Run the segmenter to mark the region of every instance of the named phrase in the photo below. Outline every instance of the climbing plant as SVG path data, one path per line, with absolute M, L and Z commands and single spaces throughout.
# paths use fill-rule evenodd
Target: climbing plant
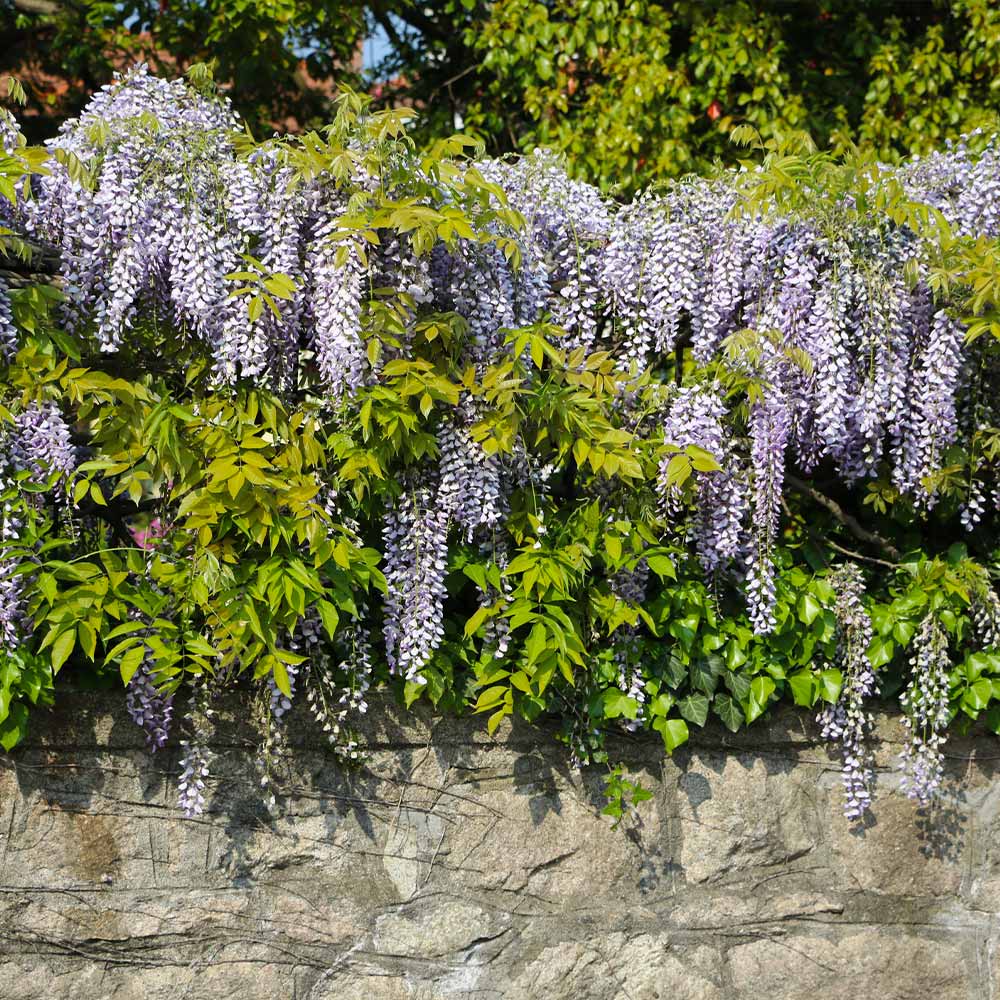
M 12 116 L 0 119 L 4 261 L 1 297 L 0 743 L 10 751 L 62 680 L 116 681 L 153 751 L 177 734 L 182 746 L 179 803 L 190 816 L 204 809 L 214 697 L 234 685 L 254 703 L 262 728 L 261 779 L 274 806 L 281 791 L 271 775 L 288 710 L 300 700 L 345 764 L 364 754 L 355 724 L 376 685 L 442 710 L 481 713 L 491 734 L 509 717 L 554 719 L 575 763 L 605 762 L 607 731 L 651 729 L 671 753 L 700 725 L 750 726 L 782 700 L 801 706 L 843 751 L 847 817 L 861 817 L 874 792 L 868 732 L 875 697 L 897 698 L 910 732 L 900 763 L 906 793 L 924 803 L 938 791 L 946 732 L 980 721 L 1000 732 L 1000 602 L 994 590 L 998 498 L 997 321 L 1000 151 L 984 134 L 891 169 L 861 155 L 819 155 L 802 136 L 735 131 L 744 169 L 680 181 L 621 205 L 571 177 L 552 154 L 489 161 L 463 136 L 418 148 L 407 131 L 413 112 L 378 111 L 348 92 L 324 131 L 254 143 L 200 66 L 187 81 L 159 80 L 138 66 L 104 89 L 41 150 L 26 147 Z M 611 770 L 609 811 L 617 817 L 642 791 Z

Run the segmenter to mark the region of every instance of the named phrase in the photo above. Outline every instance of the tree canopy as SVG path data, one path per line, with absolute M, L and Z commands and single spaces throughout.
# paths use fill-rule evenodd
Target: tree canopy
M 479 132 L 492 154 L 544 146 L 566 153 L 575 176 L 623 192 L 736 157 L 727 137 L 734 124 L 752 124 L 766 137 L 802 129 L 822 148 L 844 149 L 856 142 L 888 162 L 933 148 L 994 119 L 1000 107 L 1000 11 L 991 0 L 767 0 L 752 4 L 743 0 L 495 0 L 447 0 L 427 6 L 410 0 L 381 0 L 373 4 L 278 2 L 139 2 L 4 0 L 0 5 L 0 72 L 32 67 L 43 87 L 32 98 L 38 105 L 53 97 L 55 118 L 78 112 L 85 97 L 139 55 L 173 73 L 210 58 L 237 109 L 260 136 L 276 126 L 305 128 L 327 119 L 337 83 L 360 84 L 354 57 L 361 39 L 377 30 L 388 40 L 388 54 L 365 78 L 382 106 L 418 105 L 424 136 L 445 136 L 460 123 Z M 56 79 L 65 81 L 66 92 L 54 94 Z

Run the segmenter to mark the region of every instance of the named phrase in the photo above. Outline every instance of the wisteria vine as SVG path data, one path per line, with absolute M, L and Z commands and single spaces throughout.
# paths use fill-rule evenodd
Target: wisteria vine
M 84 392 L 120 392 L 112 379 L 59 395 L 58 378 L 5 390 L 0 482 L 0 642 L 11 652 L 62 591 L 41 565 L 40 545 L 21 545 L 25 518 L 63 526 L 70 535 L 109 505 L 95 471 L 112 479 L 158 454 L 174 472 L 137 481 L 127 494 L 137 516 L 156 516 L 155 554 L 165 585 L 141 598 L 141 574 L 129 566 L 137 641 L 150 639 L 153 621 L 178 621 L 186 658 L 133 646 L 126 705 L 154 750 L 167 743 L 184 660 L 199 679 L 184 741 L 180 804 L 190 816 L 204 809 L 213 671 L 256 670 L 269 727 L 263 755 L 266 786 L 285 716 L 299 695 L 345 761 L 361 754 L 351 721 L 366 712 L 369 690 L 387 674 L 414 698 L 427 689 L 436 699 L 463 663 L 487 691 L 472 700 L 501 719 L 518 697 L 537 715 L 558 666 L 568 685 L 588 658 L 563 636 L 568 608 L 540 610 L 547 592 L 608 570 L 592 600 L 610 653 L 603 691 L 630 706 L 626 728 L 658 727 L 669 748 L 687 736 L 651 665 L 665 632 L 682 644 L 709 618 L 744 615 L 749 627 L 736 647 L 765 643 L 786 627 L 788 535 L 817 546 L 789 499 L 799 489 L 874 551 L 834 568 L 810 556 L 830 592 L 819 619 L 832 662 L 819 725 L 843 746 L 847 817 L 857 820 L 871 803 L 870 704 L 879 687 L 872 618 L 861 564 L 899 569 L 903 553 L 843 510 L 843 500 L 867 488 L 869 506 L 896 504 L 910 517 L 955 516 L 971 540 L 997 512 L 995 359 L 985 341 L 968 342 L 962 302 L 941 290 L 939 250 L 926 235 L 848 194 L 772 210 L 752 202 L 754 172 L 684 179 L 621 206 L 576 180 L 545 150 L 514 160 L 424 160 L 384 121 L 358 108 L 339 139 L 247 141 L 226 101 L 137 66 L 104 89 L 46 145 L 51 157 L 0 220 L 58 261 L 56 324 L 95 358 L 135 358 L 136 345 L 155 342 L 162 365 L 184 358 L 184 384 L 206 384 L 214 399 L 152 406 L 143 428 L 154 434 L 169 416 L 203 428 L 201 463 L 226 477 L 215 494 L 234 501 L 227 524 L 248 516 L 241 490 L 273 486 L 277 439 L 322 426 L 312 478 L 292 499 L 324 528 L 283 534 L 289 582 L 280 589 L 263 565 L 256 580 L 233 583 L 232 551 L 217 544 L 182 592 L 224 595 L 197 627 L 229 638 L 255 624 L 250 601 L 265 593 L 291 608 L 272 638 L 216 664 L 177 607 L 185 545 L 178 526 L 196 505 L 174 480 L 193 473 L 169 436 L 118 461 L 94 459 Z M 971 140 L 881 174 L 883 187 L 935 209 L 958 240 L 994 239 L 1000 231 L 997 140 Z M 925 803 L 940 787 L 942 734 L 951 714 L 949 637 L 929 611 L 912 637 L 912 677 L 901 699 L 910 736 L 902 759 L 906 793 Z M 723 655 L 721 638 L 692 679 L 682 718 L 703 724 L 718 684 L 720 719 L 757 718 L 784 674 L 736 680 L 743 650 Z M 321 589 L 316 551 L 348 573 L 368 544 L 377 547 L 385 597 L 335 590 L 311 605 L 305 595 Z M 982 650 L 1000 642 L 1000 604 L 987 577 L 955 582 Z M 621 528 L 607 556 L 581 540 L 565 541 L 578 503 L 603 526 L 643 521 L 644 534 Z M 246 388 L 269 392 L 271 429 L 240 444 L 213 400 L 235 400 L 250 423 L 265 409 Z M 657 600 L 689 554 L 706 604 L 696 615 Z M 0 273 L 0 361 L 22 364 L 11 289 Z M 450 609 L 458 574 L 476 586 L 464 633 Z M 0 144 L 10 157 L 22 144 L 14 121 L 0 114 Z M 218 520 L 205 516 L 189 528 L 204 550 Z M 315 409 L 284 427 L 276 413 L 306 401 Z M 525 667 L 511 662 L 512 634 L 524 628 Z M 461 644 L 481 635 L 482 663 Z M 302 471 L 300 459 L 279 469 L 286 479 Z M 128 398 L 147 403 L 152 379 Z M 274 511 L 255 538 L 262 551 Z M 798 611 L 810 627 L 821 609 Z

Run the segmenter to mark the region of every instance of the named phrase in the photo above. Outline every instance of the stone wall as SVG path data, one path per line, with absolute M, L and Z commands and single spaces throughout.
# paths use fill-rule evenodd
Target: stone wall
M 221 714 L 209 811 L 201 820 L 184 821 L 174 806 L 177 749 L 150 758 L 116 694 L 64 693 L 54 714 L 37 716 L 28 743 L 0 762 L 0 999 L 5 1000 L 294 998 L 298 1000 L 829 1000 L 987 1000 L 1000 995 L 997 947 L 1000 900 L 1000 746 L 992 736 L 949 744 L 948 802 L 927 817 L 892 790 L 896 779 L 885 771 L 873 821 L 856 833 L 843 820 L 838 772 L 807 716 L 788 713 L 737 736 L 711 729 L 667 761 L 654 740 L 622 740 L 614 749 L 656 794 L 635 821 L 616 829 L 600 814 L 600 772 L 573 773 L 560 746 L 524 726 L 487 737 L 481 720 L 411 719 L 383 706 L 373 713 L 368 764 L 351 774 L 338 770 L 304 720 L 292 719 L 284 814 L 273 820 L 263 811 L 252 764 L 254 742 L 235 704 Z M 892 722 L 881 720 L 883 765 L 890 765 L 900 737 Z

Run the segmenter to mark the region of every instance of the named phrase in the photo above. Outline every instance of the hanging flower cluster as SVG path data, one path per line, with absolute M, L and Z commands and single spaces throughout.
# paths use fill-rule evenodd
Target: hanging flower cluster
M 859 820 L 870 807 L 874 781 L 873 760 L 867 741 L 873 719 L 865 704 L 877 691 L 878 683 L 866 652 L 874 636 L 871 620 L 862 603 L 865 591 L 863 576 L 859 568 L 851 564 L 845 564 L 833 572 L 829 579 L 835 595 L 834 611 L 838 629 L 838 654 L 843 680 L 839 699 L 833 704 L 826 705 L 817 718 L 824 738 L 841 742 L 843 762 L 842 774 L 845 793 L 845 816 L 851 820 Z
M 914 654 L 912 660 L 912 679 L 900 699 L 905 712 L 904 722 L 909 733 L 901 755 L 902 776 L 901 787 L 908 797 L 915 799 L 922 805 L 927 805 L 938 791 L 944 772 L 942 746 L 946 739 L 944 731 L 949 721 L 949 673 L 951 666 L 946 635 L 933 614 L 927 614 L 914 639 Z
M 132 676 L 126 690 L 126 708 L 133 721 L 145 731 L 148 745 L 151 751 L 162 749 L 169 737 L 173 710 L 173 695 L 165 694 L 157 687 L 153 673 L 148 662 L 143 662 Z
M 58 406 L 53 402 L 35 402 L 16 414 L 11 425 L 0 431 L 0 495 L 3 499 L 0 511 L 0 649 L 16 649 L 23 634 L 30 631 L 30 621 L 23 603 L 24 573 L 18 571 L 18 558 L 11 552 L 20 542 L 21 531 L 28 509 L 37 514 L 41 504 L 40 493 L 26 493 L 19 487 L 18 474 L 28 473 L 38 481 L 59 487 L 77 466 L 77 455 L 70 436 L 70 430 Z M 59 497 L 61 492 L 54 491 L 52 496 Z
M 21 524 L 21 520 L 15 507 L 14 499 L 16 492 L 12 483 L 4 477 L 0 479 L 0 495 L 3 499 L 0 509 L 0 651 L 14 650 L 28 627 L 22 601 L 22 580 L 16 571 L 18 562 L 10 550 L 18 540 Z
M 15 328 L 7 283 L 0 277 L 0 361 L 9 362 L 14 359 L 17 349 L 17 332 Z

